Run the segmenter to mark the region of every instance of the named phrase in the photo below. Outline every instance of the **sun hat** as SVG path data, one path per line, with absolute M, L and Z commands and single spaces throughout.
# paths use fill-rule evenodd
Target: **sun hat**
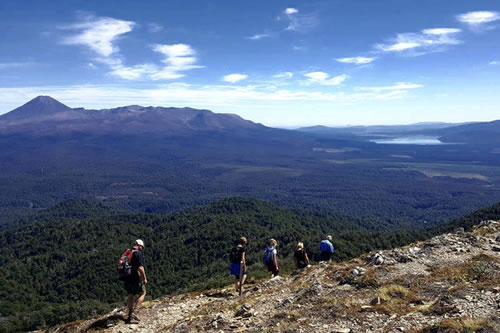
M 145 247 L 144 243 L 141 239 L 137 239 L 134 244 L 137 245 L 139 245 L 143 247 L 144 249 Z

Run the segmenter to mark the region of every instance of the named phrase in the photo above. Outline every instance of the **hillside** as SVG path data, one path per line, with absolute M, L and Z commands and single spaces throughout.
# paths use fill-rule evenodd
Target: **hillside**
M 60 204 L 31 218 L 19 221 L 18 225 L 0 233 L 0 311 L 2 327 L 20 331 L 77 319 L 108 309 L 122 298 L 122 289 L 116 278 L 115 265 L 118 257 L 134 239 L 141 238 L 147 242 L 146 263 L 150 280 L 149 295 L 155 298 L 164 295 L 225 285 L 231 281 L 227 274 L 228 256 L 234 240 L 244 235 L 249 239 L 248 256 L 251 277 L 260 278 L 265 275 L 261 262 L 261 252 L 270 237 L 278 239 L 284 272 L 291 271 L 291 258 L 296 242 L 303 241 L 311 250 L 311 258 L 318 256 L 315 249 L 326 232 L 332 233 L 338 250 L 335 256 L 337 260 L 349 259 L 374 248 L 386 248 L 405 244 L 422 236 L 415 232 L 392 232 L 393 225 L 375 218 L 364 219 L 328 214 L 299 214 L 261 201 L 239 198 L 220 201 L 205 207 L 195 208 L 169 215 L 137 214 L 118 213 L 107 210 L 104 206 L 83 201 L 71 201 Z
M 339 261 L 351 259 L 374 249 L 386 249 L 407 244 L 434 234 L 456 229 L 460 225 L 468 227 L 482 217 L 500 219 L 499 204 L 436 229 L 418 232 L 392 231 L 393 226 L 376 219 L 360 219 L 328 214 L 302 214 L 277 207 L 265 202 L 240 198 L 219 201 L 209 206 L 190 209 L 172 215 L 127 214 L 110 211 L 102 206 L 87 202 L 73 201 L 62 203 L 12 228 L 0 233 L 0 331 L 24 331 L 71 321 L 108 310 L 123 298 L 122 286 L 116 279 L 115 265 L 118 256 L 138 237 L 147 242 L 146 263 L 149 278 L 148 297 L 158 298 L 165 295 L 224 286 L 232 282 L 227 273 L 228 256 L 233 241 L 243 235 L 249 239 L 247 260 L 251 279 L 261 279 L 267 275 L 261 263 L 261 255 L 267 240 L 272 237 L 278 240 L 281 265 L 284 273 L 290 273 L 293 267 L 291 256 L 298 241 L 303 241 L 313 261 L 318 257 L 317 247 L 326 232 L 333 234 L 336 251 L 334 259 Z
M 118 308 L 109 314 L 81 322 L 71 323 L 55 328 L 51 332 L 197 332 L 307 332 L 318 331 L 344 333 L 355 332 L 418 332 L 423 333 L 500 332 L 500 285 L 500 222 L 484 221 L 471 232 L 460 231 L 442 235 L 401 248 L 379 252 L 384 261 L 374 261 L 375 253 L 371 253 L 349 261 L 316 265 L 296 275 L 261 280 L 247 285 L 243 297 L 238 297 L 231 288 L 216 289 L 157 299 L 146 303 L 138 313 L 141 319 L 139 323 L 124 325 L 122 308 Z

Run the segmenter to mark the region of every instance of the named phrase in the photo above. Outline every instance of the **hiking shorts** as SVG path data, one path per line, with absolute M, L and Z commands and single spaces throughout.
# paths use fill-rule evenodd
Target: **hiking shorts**
M 230 268 L 230 274 L 235 276 L 235 277 L 239 279 L 240 273 L 240 263 L 231 263 Z M 247 273 L 247 271 L 243 271 L 242 274 L 242 275 L 246 275 Z
M 141 294 L 146 291 L 145 285 L 141 282 L 143 281 L 124 281 L 124 287 L 127 292 L 128 295 L 137 295 Z

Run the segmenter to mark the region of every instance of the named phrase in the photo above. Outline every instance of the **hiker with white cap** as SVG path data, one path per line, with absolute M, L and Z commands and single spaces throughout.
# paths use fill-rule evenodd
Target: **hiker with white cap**
M 140 239 L 137 239 L 134 243 L 131 250 L 131 257 L 129 261 L 131 267 L 129 276 L 123 279 L 124 281 L 124 287 L 128 294 L 128 299 L 127 303 L 128 311 L 128 316 L 125 323 L 131 323 L 132 320 L 140 321 L 134 312 L 140 307 L 144 300 L 146 295 L 146 290 L 145 286 L 147 283 L 147 279 L 144 266 L 143 252 L 145 248 L 144 242 Z M 134 300 L 136 294 L 138 297 L 137 301 L 134 307 Z

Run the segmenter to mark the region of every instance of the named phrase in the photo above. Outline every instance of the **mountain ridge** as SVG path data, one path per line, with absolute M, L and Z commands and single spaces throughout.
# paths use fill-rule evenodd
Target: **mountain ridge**
M 193 131 L 232 131 L 261 130 L 266 128 L 265 126 L 246 120 L 235 114 L 221 113 L 215 113 L 209 110 L 186 107 L 181 108 L 132 105 L 98 110 L 79 108 L 71 108 L 48 96 L 38 96 L 25 104 L 7 113 L 0 116 L 0 133 L 34 133 L 38 135 L 50 135 L 61 133 L 81 132 L 86 133 L 140 133 L 155 132 L 167 134 L 181 134 Z

